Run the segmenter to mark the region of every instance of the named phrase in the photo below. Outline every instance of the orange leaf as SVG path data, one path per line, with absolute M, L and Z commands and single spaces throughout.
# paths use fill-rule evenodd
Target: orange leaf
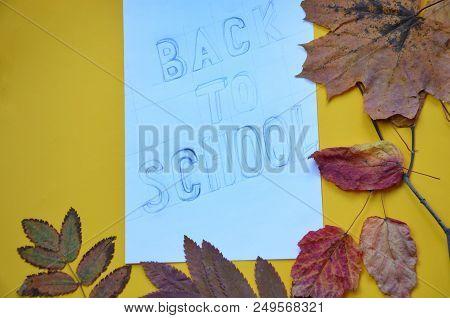
M 300 76 L 325 85 L 329 99 L 344 92 L 361 82 L 365 87 L 364 102 L 366 112 L 374 119 L 386 119 L 396 115 L 411 119 L 415 118 L 423 102 L 420 95 L 424 91 L 444 101 L 450 101 L 450 53 L 448 46 L 450 37 L 449 0 L 436 0 L 420 11 L 420 0 L 306 0 L 301 3 L 306 13 L 306 19 L 332 30 L 327 35 L 304 45 L 308 55 Z
M 403 177 L 403 157 L 397 147 L 391 143 L 386 141 L 381 141 L 371 144 L 356 145 L 352 147 L 329 148 L 315 153 L 311 155 L 318 165 L 322 176 L 326 179 L 334 183 L 343 190 L 354 190 L 359 191 L 380 190 L 389 188 L 400 183 Z
M 303 237 L 298 245 L 301 250 L 293 267 L 291 273 L 293 280 L 293 285 L 291 293 L 293 297 L 312 297 L 316 298 L 333 297 L 342 297 L 347 290 L 356 290 L 358 286 L 360 273 L 362 268 L 361 252 L 356 242 L 340 228 L 332 226 L 327 226 L 317 231 L 312 231 Z
M 417 281 L 415 268 L 417 261 L 416 245 L 411 237 L 408 225 L 400 221 L 388 218 L 370 217 L 365 221 L 360 238 L 360 243 L 363 254 L 364 263 L 369 273 L 376 281 L 381 291 L 386 294 L 396 297 L 409 297 L 411 289 L 415 287 Z

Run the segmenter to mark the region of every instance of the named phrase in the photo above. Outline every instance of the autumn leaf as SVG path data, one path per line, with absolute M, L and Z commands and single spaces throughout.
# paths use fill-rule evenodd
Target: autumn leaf
M 243 275 L 236 267 L 233 263 L 226 259 L 219 250 L 210 243 L 206 241 L 202 241 L 202 249 L 203 259 L 205 263 L 212 264 L 214 271 L 207 276 L 210 278 L 214 276 L 213 280 L 218 280 L 225 296 L 223 297 L 234 298 L 255 298 L 256 296 L 245 277 Z
M 64 268 L 66 264 L 61 258 L 57 252 L 56 252 L 39 247 L 34 247 L 29 246 L 25 247 L 18 248 L 18 252 L 22 259 L 23 259 L 28 263 L 39 268 L 44 269 L 55 270 Z
M 146 262 L 142 264 L 146 275 L 149 279 L 158 289 L 166 291 L 186 292 L 187 293 L 200 295 L 192 280 L 183 273 L 174 267 L 166 264 L 154 262 Z
M 223 296 L 223 293 L 219 281 L 215 279 L 214 268 L 210 262 L 209 264 L 204 262 L 201 248 L 192 240 L 186 236 L 184 238 L 184 249 L 186 261 L 188 268 L 195 285 L 202 296 L 202 297 L 211 298 Z
M 19 296 L 44 297 L 53 297 L 71 293 L 77 289 L 79 285 L 67 274 L 60 272 L 51 272 L 47 273 L 42 273 L 28 276 L 18 291 Z
M 26 235 L 36 246 L 44 248 L 53 251 L 58 251 L 59 243 L 59 235 L 55 228 L 45 221 L 36 219 L 26 219 L 22 221 L 22 226 Z
M 117 238 L 111 237 L 102 240 L 93 247 L 84 255 L 77 268 L 77 274 L 82 284 L 86 286 L 90 285 L 105 271 L 112 260 L 115 248 L 114 240 Z
M 366 191 L 387 189 L 402 182 L 403 176 L 403 156 L 396 146 L 387 141 L 380 141 L 372 144 L 365 144 L 348 147 L 330 148 L 315 152 L 311 156 L 315 160 L 319 167 L 322 176 L 329 181 L 334 183 L 343 190 Z
M 71 207 L 64 219 L 61 230 L 60 234 L 59 243 L 59 249 L 60 255 L 64 258 L 67 263 L 74 261 L 78 255 L 81 247 L 82 238 L 81 229 L 81 222 L 79 217 L 76 211 Z
M 110 273 L 110 274 L 101 280 L 93 289 L 90 294 L 89 298 L 115 298 L 122 293 L 130 278 L 131 272 L 131 266 L 127 265 L 119 268 Z
M 293 284 L 291 293 L 293 297 L 311 297 L 315 298 L 338 297 L 342 297 L 347 290 L 356 290 L 358 286 L 360 273 L 362 268 L 361 252 L 356 242 L 346 233 L 342 229 L 328 225 L 317 231 L 311 231 L 302 238 L 298 245 L 301 250 L 291 271 L 291 276 L 293 279 Z
M 202 297 L 198 294 L 185 291 L 175 290 L 158 290 L 160 291 L 153 292 L 146 295 L 141 298 L 198 298 Z
M 248 282 L 242 274 L 233 263 L 226 259 L 219 250 L 207 241 L 203 241 L 201 247 L 185 235 L 184 242 L 184 246 L 186 261 L 193 281 L 197 289 L 202 297 L 219 298 L 237 297 L 241 298 L 250 297 L 256 297 Z
M 255 277 L 258 289 L 259 295 L 262 298 L 288 298 L 287 294 L 286 289 L 279 275 L 276 271 L 274 267 L 267 261 L 259 257 L 258 257 L 256 261 L 255 270 Z
M 378 286 L 383 293 L 395 297 L 410 297 L 410 291 L 416 286 L 417 278 L 415 270 L 417 259 L 416 245 L 410 235 L 410 231 L 408 225 L 400 221 L 388 218 L 370 217 L 365 222 L 360 237 L 360 245 L 363 252 L 363 260 L 368 272 L 376 281 Z
M 302 71 L 298 76 L 326 85 L 329 99 L 351 88 L 360 82 L 365 86 L 364 102 L 366 112 L 374 119 L 385 119 L 398 115 L 411 119 L 415 118 L 423 102 L 419 95 L 424 91 L 446 102 L 450 101 L 450 51 L 448 47 L 450 35 L 449 0 L 436 0 L 420 11 L 420 0 L 305 0 L 301 4 L 306 14 L 306 19 L 332 30 L 327 35 L 304 45 L 308 55 Z

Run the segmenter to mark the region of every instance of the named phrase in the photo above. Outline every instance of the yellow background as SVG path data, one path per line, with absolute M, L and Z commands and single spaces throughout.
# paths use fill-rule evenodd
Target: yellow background
M 26 276 L 39 271 L 22 261 L 15 249 L 29 243 L 20 226 L 23 218 L 42 218 L 59 227 L 70 205 L 77 209 L 82 219 L 84 240 L 81 253 L 87 251 L 97 240 L 110 235 L 117 235 L 116 255 L 108 270 L 121 266 L 124 261 L 124 120 L 123 55 L 122 1 L 112 0 L 76 0 L 72 1 L 30 0 L 0 0 L 0 260 L 0 296 L 16 297 L 16 291 Z M 418 284 L 411 294 L 415 297 L 441 297 L 450 295 L 449 258 L 444 234 L 435 222 L 405 185 L 384 194 L 388 216 L 408 222 L 418 249 Z M 450 225 L 449 205 L 450 175 L 450 127 L 437 100 L 428 96 L 417 130 L 417 157 L 415 170 L 440 177 L 438 181 L 414 173 L 412 180 L 446 223 Z M 377 137 L 363 108 L 362 97 L 355 89 L 327 103 L 324 89 L 319 87 L 318 97 L 319 103 L 320 142 L 321 148 L 376 141 Z M 366 199 L 366 193 L 346 193 L 327 182 L 323 182 L 324 221 L 328 224 L 337 224 L 344 228 L 348 227 Z M 122 296 L 137 297 L 154 290 L 139 266 L 133 266 L 132 277 Z M 358 291 L 347 295 L 359 297 L 382 297 L 373 279 L 363 270 Z M 370 201 L 367 209 L 352 229 L 351 234 L 358 239 L 364 218 L 371 215 L 382 215 L 380 194 L 376 194 Z M 290 271 L 293 261 L 273 261 L 286 284 L 290 287 Z M 382 129 L 386 138 L 397 144 L 407 159 L 408 155 L 405 147 L 389 125 L 383 124 Z M 253 261 L 236 263 L 254 287 Z M 400 132 L 409 141 L 409 129 Z M 318 35 L 326 34 L 324 29 L 316 29 Z M 186 270 L 185 264 L 176 264 L 181 270 Z M 73 296 L 82 296 L 78 290 Z

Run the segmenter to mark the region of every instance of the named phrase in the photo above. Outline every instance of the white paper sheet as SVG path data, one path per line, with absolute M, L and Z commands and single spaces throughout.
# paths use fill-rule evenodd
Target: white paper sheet
M 229 258 L 235 260 L 253 260 L 258 256 L 268 259 L 294 259 L 298 253 L 297 243 L 303 235 L 322 226 L 320 178 L 315 164 L 306 158 L 318 148 L 318 130 L 315 85 L 297 77 L 307 53 L 297 45 L 313 40 L 313 26 L 303 20 L 304 14 L 297 0 L 124 0 L 126 157 L 126 263 L 146 261 L 176 262 L 184 261 L 182 242 L 184 234 L 199 242 L 204 239 L 214 244 Z

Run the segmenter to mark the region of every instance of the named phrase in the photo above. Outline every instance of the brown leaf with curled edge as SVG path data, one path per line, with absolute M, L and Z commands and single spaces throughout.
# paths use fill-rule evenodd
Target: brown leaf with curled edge
M 421 105 L 420 93 L 424 91 L 446 102 L 450 101 L 450 52 L 449 48 L 450 28 L 449 0 L 435 0 L 420 11 L 420 0 L 304 0 L 301 5 L 305 11 L 307 20 L 318 24 L 332 30 L 327 35 L 304 45 L 307 52 L 307 59 L 299 76 L 326 85 L 329 99 L 342 93 L 361 82 L 367 88 L 364 97 L 365 110 L 373 119 L 386 119 L 398 114 L 411 120 L 415 118 Z
M 258 257 L 256 261 L 255 270 L 255 277 L 258 289 L 259 295 L 262 298 L 288 298 L 287 294 L 286 289 L 279 275 L 276 271 L 274 267 L 267 261 L 259 257 Z
M 26 246 L 28 247 L 24 247 L 18 248 L 18 252 L 22 259 L 28 263 L 39 268 L 44 269 L 54 270 L 63 269 L 66 264 L 62 258 L 57 254 L 59 253 L 39 247 Z
M 223 293 L 219 281 L 215 277 L 214 270 L 213 266 L 211 262 L 204 262 L 202 253 L 202 249 L 192 240 L 186 236 L 184 238 L 184 249 L 186 261 L 193 281 L 198 290 L 203 297 L 210 298 L 219 297 L 223 297 Z
M 115 250 L 115 246 L 114 241 L 117 237 L 112 237 L 101 240 L 84 255 L 77 268 L 77 274 L 82 284 L 86 286 L 90 285 L 106 270 L 112 259 Z
M 417 253 L 415 243 L 411 237 L 408 225 L 400 221 L 388 218 L 370 217 L 365 222 L 360 237 L 360 245 L 363 252 L 363 260 L 368 272 L 376 281 L 378 286 L 383 293 L 395 297 L 410 297 L 410 291 L 415 287 L 417 281 L 417 277 L 415 269 L 417 261 Z
M 91 292 L 89 298 L 117 298 L 122 292 L 126 286 L 129 281 L 131 272 L 131 266 L 127 265 L 117 269 L 112 272 L 98 283 Z
M 50 272 L 48 273 L 42 273 L 28 276 L 20 288 L 19 287 L 18 293 L 20 296 L 43 297 L 53 297 L 68 294 L 73 292 L 77 289 L 79 285 L 67 274 L 60 272 Z
M 29 239 L 38 246 L 52 251 L 58 251 L 59 245 L 59 235 L 55 228 L 45 221 L 36 219 L 26 219 L 22 221 L 22 226 L 24 231 Z
M 313 153 L 310 158 L 314 158 L 319 167 L 321 175 L 327 180 L 332 182 L 342 189 L 347 191 L 351 190 L 356 191 L 365 191 L 386 189 L 396 185 L 403 181 L 403 156 L 396 146 L 387 141 L 380 141 L 372 144 L 368 144 L 356 145 L 352 147 L 329 148 Z
M 317 231 L 312 231 L 305 235 L 298 244 L 301 250 L 291 271 L 291 276 L 293 279 L 293 284 L 291 293 L 293 297 L 310 297 L 317 298 L 342 297 L 347 290 L 356 290 L 358 286 L 360 274 L 362 267 L 362 254 L 356 242 L 346 233 L 342 229 L 328 225 Z
M 185 292 L 195 294 L 200 294 L 192 281 L 192 280 L 183 273 L 174 267 L 166 264 L 154 262 L 144 262 L 142 264 L 146 275 L 153 284 L 158 288 L 162 290 L 169 291 L 174 291 Z
M 160 291 L 153 292 L 146 295 L 140 298 L 201 298 L 200 294 L 177 290 L 158 290 Z
M 61 230 L 60 234 L 59 245 L 59 251 L 60 255 L 64 258 L 67 263 L 74 261 L 78 255 L 81 247 L 82 237 L 81 226 L 81 222 L 79 217 L 76 211 L 71 207 L 64 219 Z
M 218 280 L 223 291 L 224 297 L 231 298 L 255 298 L 256 296 L 246 279 L 233 263 L 226 259 L 219 250 L 210 243 L 206 241 L 202 241 L 202 253 L 204 262 L 212 265 L 211 267 L 213 271 L 212 273 L 208 273 L 208 278 L 214 280 Z
M 419 92 L 419 99 L 420 106 L 418 111 L 415 117 L 412 119 L 407 118 L 400 115 L 395 115 L 389 118 L 389 119 L 396 127 L 401 128 L 411 127 L 417 123 L 419 117 L 424 105 L 426 97 L 426 93 L 425 92 L 421 92 L 420 94 Z

